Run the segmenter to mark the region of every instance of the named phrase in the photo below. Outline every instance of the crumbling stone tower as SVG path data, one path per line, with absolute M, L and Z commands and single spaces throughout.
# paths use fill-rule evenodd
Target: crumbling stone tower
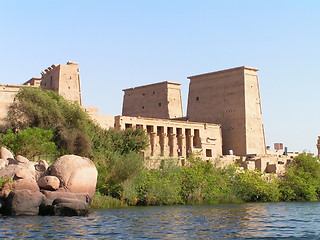
M 190 121 L 214 123 L 221 124 L 222 128 L 223 150 L 224 155 L 228 154 L 231 149 L 235 155 L 262 154 L 266 153 L 264 131 L 262 123 L 262 115 L 259 90 L 258 79 L 257 73 L 258 69 L 244 66 L 236 68 L 188 77 L 190 79 L 189 90 L 187 117 Z
M 162 82 L 123 90 L 124 92 L 123 108 L 122 113 L 123 116 L 144 117 L 166 119 L 170 119 L 179 118 L 183 117 L 183 114 L 181 96 L 180 83 L 169 82 Z
M 81 95 L 80 79 L 79 72 L 78 63 L 72 62 L 67 62 L 67 64 L 61 64 L 57 65 L 55 64 L 45 70 L 41 73 L 42 77 L 40 83 L 40 87 L 47 90 L 51 90 L 56 92 L 65 98 L 66 100 L 79 103 L 82 106 Z M 32 78 L 29 82 L 33 80 Z

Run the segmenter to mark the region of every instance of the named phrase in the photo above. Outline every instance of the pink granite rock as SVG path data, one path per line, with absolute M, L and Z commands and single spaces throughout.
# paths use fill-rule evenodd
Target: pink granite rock
M 43 176 L 45 177 L 41 177 L 38 181 L 38 184 L 41 189 L 50 190 L 57 190 L 59 188 L 60 184 L 60 180 L 55 176 Z
M 7 199 L 6 208 L 5 214 L 10 215 L 38 215 L 39 211 L 39 207 L 42 202 L 43 198 L 43 194 L 38 191 L 32 191 L 24 189 L 25 190 L 15 190 L 10 193 Z
M 50 167 L 51 171 L 50 175 L 58 177 L 60 181 L 60 187 L 64 188 L 70 192 L 79 193 L 88 193 L 91 199 L 94 195 L 97 181 L 97 174 L 98 176 L 97 170 L 94 164 L 90 159 L 74 155 L 66 155 L 57 159 L 54 164 Z
M 0 169 L 6 168 L 5 167 L 8 165 L 8 161 L 4 159 L 0 159 Z
M 13 154 L 7 149 L 3 147 L 1 147 L 0 154 L 0 158 L 3 159 L 7 160 L 10 159 L 14 159 Z
M 16 190 L 21 190 L 25 189 L 33 191 L 40 191 L 39 187 L 35 179 L 18 179 L 13 182 L 13 188 Z

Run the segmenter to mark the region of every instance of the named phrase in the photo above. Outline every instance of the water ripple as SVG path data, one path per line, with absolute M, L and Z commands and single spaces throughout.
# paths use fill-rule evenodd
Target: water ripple
M 136 207 L 121 209 L 111 209 L 91 212 L 88 217 L 80 217 L 36 216 L 8 217 L 0 216 L 0 239 L 119 239 L 319 239 L 320 233 L 320 203 L 264 203 L 262 204 L 232 204 L 208 206 L 176 206 L 154 207 Z

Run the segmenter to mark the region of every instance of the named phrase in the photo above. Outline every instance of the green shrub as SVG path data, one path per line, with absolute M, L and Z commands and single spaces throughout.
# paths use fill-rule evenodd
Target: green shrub
M 148 137 L 145 133 L 145 131 L 139 128 L 135 129 L 118 130 L 114 129 L 104 130 L 96 126 L 95 126 L 90 133 L 93 152 L 97 155 L 104 155 L 108 154 L 112 152 L 116 152 L 121 155 L 125 155 L 131 153 L 129 152 L 134 152 L 139 153 L 146 148 L 149 141 Z
M 190 165 L 182 169 L 181 176 L 183 185 L 181 193 L 182 197 L 184 203 L 189 204 L 207 204 L 228 202 L 232 202 L 237 201 L 236 197 L 232 192 L 232 178 L 235 172 L 235 168 L 232 166 L 225 168 L 216 168 L 210 163 L 208 163 L 198 158 L 189 159 Z
M 310 154 L 303 153 L 298 155 L 291 164 L 284 175 L 280 184 L 280 188 L 282 195 L 282 200 L 287 201 L 314 201 L 319 199 L 320 193 L 320 165 L 318 159 Z
M 3 187 L 5 183 L 11 182 L 12 183 L 13 182 L 12 178 L 6 176 L 2 176 L 1 178 L 0 176 L 0 189 L 2 189 L 2 187 Z
M 56 144 L 52 141 L 53 135 L 52 130 L 43 130 L 39 128 L 33 127 L 35 128 L 27 128 L 16 133 L 9 129 L 6 134 L 0 134 L 0 144 L 8 148 L 16 155 L 21 155 L 26 157 L 30 159 L 34 159 L 37 157 L 47 157 L 51 158 L 56 156 Z
M 102 193 L 96 192 L 92 200 L 90 207 L 94 209 L 101 209 L 114 208 L 123 207 L 128 206 L 119 200 L 108 196 L 104 195 L 100 194 Z
M 180 193 L 181 189 L 181 185 L 179 173 L 172 172 L 167 174 L 162 171 L 164 170 L 150 170 L 145 172 L 144 178 L 140 178 L 140 183 L 138 186 L 138 204 L 143 205 L 167 205 L 178 204 L 182 203 Z
M 279 201 L 280 196 L 280 192 L 279 190 L 277 181 L 273 178 L 268 181 L 262 177 L 262 173 L 257 170 L 253 171 L 249 170 L 244 170 L 246 171 L 235 174 L 234 189 L 235 192 L 239 198 L 246 202 L 260 202 L 275 201 Z
M 7 119 L 7 129 L 22 130 L 31 127 L 36 127 L 47 130 L 51 130 L 54 134 L 53 139 L 57 146 L 61 154 L 76 154 L 85 156 L 89 156 L 91 152 L 90 139 L 90 129 L 94 128 L 94 124 L 77 103 L 70 103 L 57 93 L 50 91 L 43 91 L 38 88 L 21 88 L 17 94 L 16 94 L 14 103 L 10 106 Z
M 96 163 L 99 174 L 98 179 L 97 189 L 104 194 L 109 195 L 113 197 L 121 198 L 123 191 L 123 183 L 129 179 L 133 178 L 136 175 L 143 169 L 143 157 L 140 153 L 130 152 L 124 155 L 120 155 L 119 153 L 115 152 L 107 155 L 109 156 L 105 159 L 103 159 Z

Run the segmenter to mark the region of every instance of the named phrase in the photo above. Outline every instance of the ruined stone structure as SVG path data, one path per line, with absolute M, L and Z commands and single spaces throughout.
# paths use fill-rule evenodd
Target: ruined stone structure
M 222 129 L 223 149 L 223 154 L 227 155 L 231 149 L 235 155 L 266 154 L 265 137 L 262 122 L 262 115 L 257 74 L 258 69 L 247 67 L 240 67 L 231 69 L 189 77 L 190 81 L 187 115 L 186 119 L 193 122 L 209 123 L 214 124 L 221 124 Z M 170 119 L 182 118 L 182 112 L 180 84 L 169 82 L 163 82 L 124 90 L 123 115 L 128 116 Z
M 81 106 L 81 93 L 79 72 L 78 63 L 69 62 L 66 64 L 61 64 L 57 65 L 55 64 L 45 70 L 41 73 L 42 77 L 40 78 L 32 78 L 26 82 L 21 85 L 8 85 L 0 84 L 0 121 L 7 115 L 8 107 L 13 101 L 14 97 L 22 86 L 25 87 L 39 87 L 45 90 L 52 90 L 58 93 L 66 99 L 70 101 L 79 103 Z
M 190 79 L 188 103 L 187 118 L 191 121 L 214 123 L 218 123 L 222 125 L 223 147 L 223 154 L 228 154 L 231 149 L 235 155 L 262 154 L 266 154 L 266 148 L 264 132 L 262 122 L 262 114 L 260 100 L 259 87 L 257 73 L 258 69 L 249 67 L 239 67 L 231 69 L 188 77 Z
M 185 157 L 192 153 L 198 153 L 204 159 L 208 160 L 222 155 L 222 138 L 220 125 L 216 124 L 212 124 L 191 122 L 177 120 L 146 118 L 122 116 L 115 116 L 115 128 L 118 129 L 137 128 L 138 127 L 146 130 L 150 140 L 150 144 L 145 152 L 145 157 L 151 158 L 156 157 L 156 158 L 161 157 L 167 158 L 171 157 L 175 158 L 180 157 Z
M 258 69 L 247 67 L 240 67 L 231 69 L 188 77 L 190 81 L 187 113 L 187 117 L 183 117 L 180 83 L 170 82 L 162 82 L 123 90 L 124 96 L 122 116 L 101 115 L 96 107 L 83 107 L 90 117 L 103 128 L 107 129 L 112 128 L 118 129 L 135 128 L 141 128 L 145 130 L 151 141 L 144 155 L 151 167 L 157 166 L 158 162 L 171 157 L 178 160 L 183 165 L 187 156 L 191 153 L 199 154 L 204 160 L 212 161 L 218 166 L 225 166 L 236 161 L 245 169 L 258 169 L 265 172 L 282 173 L 292 157 L 280 155 L 278 151 L 273 154 L 266 154 L 265 137 L 262 122 L 262 114 L 257 73 Z M 8 107 L 21 86 L 32 87 L 39 87 L 45 90 L 49 89 L 58 93 L 68 100 L 82 104 L 79 71 L 77 63 L 69 62 L 67 64 L 53 65 L 41 73 L 41 78 L 32 78 L 23 85 L 0 85 L 0 118 L 5 117 Z M 317 145 L 320 153 L 320 137 Z M 232 149 L 233 154 L 229 154 Z
M 152 118 L 157 118 L 170 119 L 179 118 L 183 117 L 183 114 L 181 96 L 180 83 L 168 82 L 164 82 L 133 88 L 123 90 L 124 92 L 124 97 L 122 115 L 127 116 L 145 117 Z
M 4 118 L 7 114 L 8 108 L 10 104 L 12 104 L 14 97 L 18 92 L 21 87 L 21 85 L 8 85 L 0 84 L 0 123 L 2 122 L 2 118 Z
M 80 105 L 82 104 L 81 99 L 81 92 L 79 71 L 78 64 L 79 63 L 69 62 L 66 65 L 62 64 L 57 65 L 53 65 L 45 70 L 41 74 L 42 76 L 40 84 L 41 88 L 50 90 L 54 91 L 58 93 L 66 99 L 70 101 L 79 103 Z

